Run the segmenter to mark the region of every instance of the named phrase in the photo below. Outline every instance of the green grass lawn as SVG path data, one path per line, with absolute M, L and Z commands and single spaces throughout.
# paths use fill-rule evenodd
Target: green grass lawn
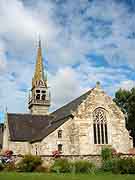
M 89 175 L 88 174 L 82 175 L 66 174 L 59 174 L 61 175 L 54 174 L 38 173 L 9 173 L 4 172 L 0 173 L 0 180 L 135 180 L 135 175 L 121 175 L 105 174 Z

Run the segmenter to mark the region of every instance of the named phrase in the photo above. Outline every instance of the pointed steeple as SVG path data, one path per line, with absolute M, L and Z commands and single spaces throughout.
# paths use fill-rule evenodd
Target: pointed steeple
M 34 84 L 35 81 L 44 80 L 44 72 L 43 63 L 42 52 L 41 41 L 39 38 L 38 46 L 37 57 L 35 71 L 33 81 Z
M 43 60 L 42 55 L 41 41 L 39 38 L 38 47 L 37 56 L 35 70 L 34 75 L 32 79 L 32 85 L 31 92 L 29 97 L 28 108 L 29 108 L 31 113 L 34 114 L 40 114 L 40 115 L 44 114 L 48 114 L 49 112 L 50 102 L 50 98 L 49 91 L 47 83 L 47 76 L 44 76 Z

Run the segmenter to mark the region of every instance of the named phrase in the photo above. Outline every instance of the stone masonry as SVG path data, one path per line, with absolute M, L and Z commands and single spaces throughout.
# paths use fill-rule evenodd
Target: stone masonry
M 26 154 L 30 153 L 40 155 L 52 155 L 52 151 L 57 150 L 58 144 L 62 144 L 62 155 L 95 155 L 100 154 L 102 147 L 106 146 L 114 148 L 117 152 L 128 153 L 128 150 L 133 147 L 132 140 L 125 126 L 125 120 L 124 116 L 122 112 L 113 101 L 101 88 L 97 86 L 97 87 L 93 89 L 89 95 L 79 106 L 76 111 L 72 112 L 75 117 L 71 118 L 50 134 L 42 140 L 38 142 L 31 143 L 27 142 L 14 142 L 10 141 L 10 136 L 8 133 L 8 128 L 6 128 L 6 136 L 4 144 L 7 144 L 7 149 L 12 149 L 15 154 Z M 108 140 L 108 144 L 94 144 L 93 120 L 93 113 L 95 109 L 99 108 L 99 107 L 104 109 L 106 113 L 107 120 Z M 60 140 L 58 137 L 58 131 L 62 129 L 62 137 Z

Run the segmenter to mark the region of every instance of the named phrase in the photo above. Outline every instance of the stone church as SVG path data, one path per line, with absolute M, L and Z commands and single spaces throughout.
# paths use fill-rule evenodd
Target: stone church
M 105 93 L 100 86 L 100 82 L 96 84 L 95 88 L 89 90 L 85 93 L 80 96 L 62 107 L 53 112 L 49 113 L 49 108 L 51 104 L 51 100 L 47 82 L 47 80 L 44 75 L 41 42 L 39 41 L 35 71 L 32 81 L 31 96 L 30 94 L 28 105 L 30 112 L 29 114 L 22 114 L 6 113 L 4 125 L 3 140 L 3 150 L 11 150 L 17 155 L 22 155 L 30 153 L 36 155 L 52 155 L 52 151 L 59 150 L 64 155 L 89 155 L 100 154 L 101 150 L 103 146 L 114 148 L 117 152 L 127 153 L 129 149 L 133 147 L 132 140 L 125 126 L 125 119 L 124 115 L 118 106 L 113 102 L 112 98 Z

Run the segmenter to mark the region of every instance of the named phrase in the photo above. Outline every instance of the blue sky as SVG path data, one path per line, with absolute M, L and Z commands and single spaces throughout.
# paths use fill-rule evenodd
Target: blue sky
M 131 89 L 135 84 L 135 0 L 70 0 L 28 0 L 1 0 L 0 11 L 0 85 L 0 119 L 4 119 L 1 114 L 5 111 L 5 107 L 7 107 L 9 112 L 28 112 L 27 107 L 29 89 L 31 88 L 31 81 L 34 71 L 34 67 L 36 59 L 38 34 L 40 34 L 42 41 L 44 64 L 45 69 L 48 74 L 48 81 L 52 96 L 52 105 L 51 110 L 54 110 L 78 96 L 87 90 L 95 86 L 96 82 L 100 81 L 103 88 L 109 95 L 114 96 L 115 91 L 121 88 Z

